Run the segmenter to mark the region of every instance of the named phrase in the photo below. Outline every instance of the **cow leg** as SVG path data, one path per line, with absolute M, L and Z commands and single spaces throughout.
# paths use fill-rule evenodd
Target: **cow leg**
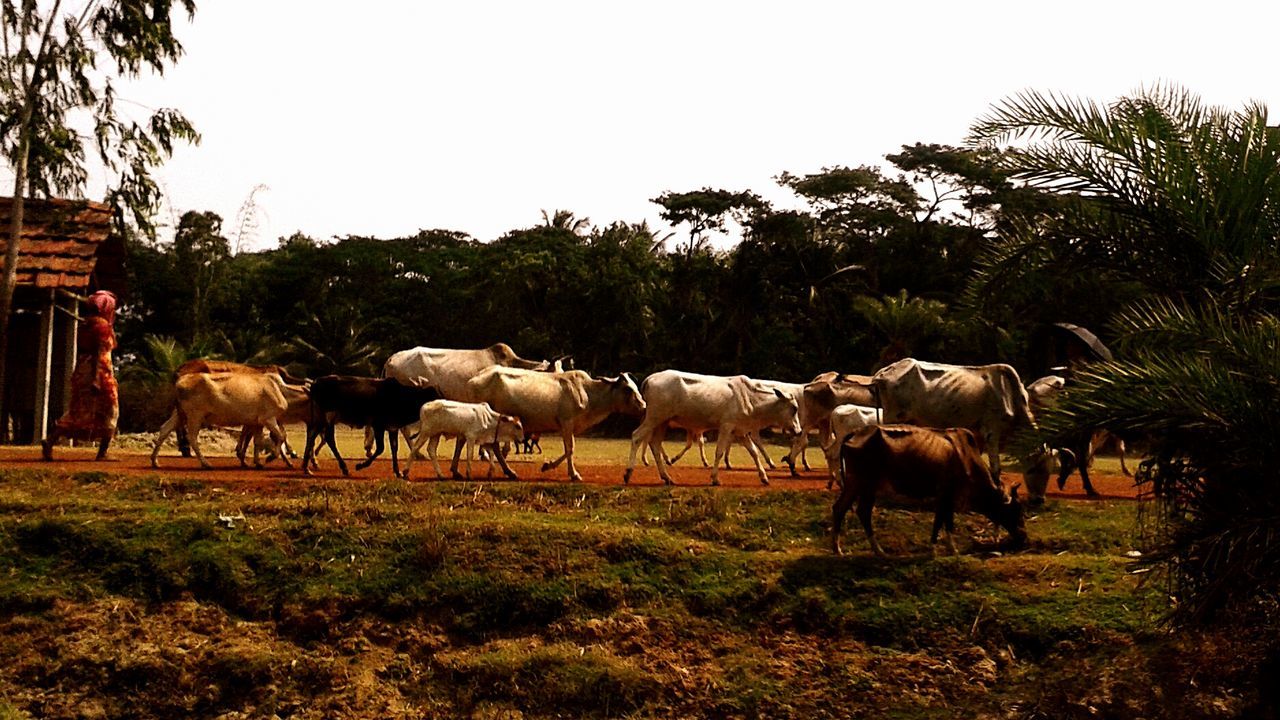
M 664 484 L 669 485 L 675 484 L 670 475 L 666 456 L 662 446 L 668 427 L 664 424 L 656 428 L 649 439 L 649 446 L 655 458 L 655 465 Z
M 1128 477 L 1133 477 L 1133 474 L 1126 465 L 1126 447 L 1124 441 L 1117 437 L 1116 440 L 1116 447 L 1119 459 L 1120 466 L 1123 474 Z
M 506 462 L 506 458 L 502 453 L 498 452 L 495 445 L 491 456 L 495 457 L 506 478 L 517 482 L 519 478 Z M 465 437 L 460 435 L 459 438 L 459 443 L 465 442 Z
M 937 543 L 939 531 L 945 527 L 947 534 L 947 540 L 950 551 L 953 556 L 958 554 L 954 541 L 954 497 L 943 497 L 938 499 L 931 535 L 931 546 Z
M 399 431 L 394 429 L 388 433 L 391 450 L 393 473 L 393 477 L 400 478 L 400 472 L 398 462 Z
M 444 477 L 438 461 L 437 450 L 442 434 L 437 434 L 430 437 L 428 445 L 427 454 L 431 461 L 438 480 L 443 480 Z M 420 433 L 416 441 L 418 444 L 414 449 L 414 455 L 420 446 L 422 441 L 426 439 L 424 434 Z M 413 462 L 413 455 L 411 455 L 409 462 Z
M 744 444 L 749 450 L 752 445 L 763 459 L 769 470 L 776 470 L 776 465 L 772 460 L 756 434 L 754 433 L 749 433 Z
M 767 474 L 761 460 L 762 454 L 765 460 L 768 459 L 762 448 L 758 452 L 756 443 L 753 435 L 748 433 L 743 440 L 742 444 L 755 464 L 758 474 L 763 485 L 769 485 Z M 769 467 L 773 467 L 772 462 Z
M 257 430 L 256 426 L 244 425 L 237 441 L 235 450 L 235 454 L 242 468 L 247 468 L 246 458 L 249 442 L 254 440 L 254 454 L 256 462 L 258 452 L 257 441 L 256 434 Z
M 998 434 L 994 433 L 985 436 L 990 471 L 993 478 L 998 486 L 1002 486 L 1000 470 L 1000 438 Z
M 875 498 L 873 494 L 864 494 L 859 499 L 856 512 L 863 526 L 870 545 L 873 551 L 877 556 L 882 558 L 887 557 L 875 537 L 872 521 L 872 513 Z
M 315 443 L 320 434 L 319 429 L 314 423 L 308 422 L 306 426 L 307 436 L 304 447 L 303 468 L 304 476 L 310 476 L 315 465 Z
M 177 442 L 179 451 L 182 457 L 186 458 L 191 456 L 190 443 L 186 433 L 185 427 L 180 425 L 176 428 L 177 436 Z
M 632 434 L 628 465 L 624 472 L 623 480 L 624 484 L 628 483 L 634 471 L 638 452 L 642 445 L 648 445 L 653 452 L 660 452 L 660 449 L 655 451 L 651 442 L 654 426 L 649 423 L 648 416 Z M 655 465 L 661 467 L 658 457 L 655 453 L 654 458 Z
M 365 428 L 364 450 L 367 458 L 372 454 L 372 449 L 375 443 L 375 438 L 373 429 L 371 426 Z
M 841 445 L 833 441 L 828 446 L 824 448 L 824 454 L 827 464 L 829 477 L 827 490 L 831 490 L 837 481 L 842 488 L 844 484 L 839 472 L 840 454 Z
M 807 431 L 802 430 L 802 432 L 795 436 L 792 441 L 788 454 L 784 456 L 783 460 L 788 464 L 791 477 L 798 477 L 799 475 L 796 469 L 796 458 L 799 457 L 802 461 L 806 471 L 809 469 L 805 452 L 807 448 L 808 440 L 808 436 Z
M 410 447 L 413 440 L 416 438 L 419 433 L 418 431 L 411 431 L 411 429 L 420 427 L 420 424 L 415 424 L 401 428 L 400 432 L 404 441 L 404 446 L 406 449 Z M 419 450 L 414 450 L 418 460 L 425 459 L 421 454 Z M 421 448 L 420 444 L 416 447 Z
M 720 463 L 727 455 L 730 446 L 734 439 L 732 427 L 728 425 L 724 425 L 720 427 L 718 434 L 715 455 L 715 461 L 711 468 L 711 485 L 715 486 L 719 486 L 719 477 Z M 763 476 L 763 468 L 760 468 L 760 472 Z M 759 467 L 759 461 L 756 457 L 757 465 Z
M 701 441 L 701 434 L 697 434 L 690 430 L 686 430 L 686 442 L 684 448 L 674 456 L 666 458 L 669 465 L 675 465 L 693 446 L 696 438 Z M 703 466 L 706 467 L 706 458 L 702 443 L 699 441 L 699 451 L 702 458 Z
M 345 462 L 341 456 L 336 446 L 336 442 L 334 436 L 334 424 L 330 422 L 325 424 L 324 433 L 324 439 L 325 443 L 330 449 L 338 463 L 341 471 L 344 476 L 349 476 L 350 472 Z
M 285 450 L 287 443 L 287 439 L 284 431 L 275 419 L 270 419 L 265 426 L 273 443 L 274 451 L 281 459 L 287 468 L 292 469 L 292 464 Z M 262 467 L 258 461 L 258 448 L 255 444 L 255 466 Z
M 386 429 L 378 426 L 372 426 L 374 437 L 374 452 L 355 465 L 355 470 L 361 470 L 371 465 L 374 460 L 381 455 L 385 448 L 384 437 L 386 434 Z
M 153 444 L 153 449 L 150 458 L 151 467 L 155 468 L 158 467 L 157 460 L 157 456 L 161 446 L 168 436 L 173 433 L 180 423 L 179 413 L 175 410 L 170 417 L 159 430 Z
M 563 435 L 566 452 L 566 464 L 571 482 L 582 482 L 582 477 L 574 465 L 573 454 L 575 446 L 575 438 L 571 430 L 567 430 Z
M 207 469 L 212 467 L 210 463 L 204 457 L 199 444 L 198 435 L 201 424 L 202 418 L 189 417 L 186 426 L 189 441 L 194 452 L 199 461 L 202 468 Z
M 700 432 L 695 435 L 701 462 L 704 468 L 709 467 L 709 463 L 705 451 L 705 432 Z M 728 459 L 726 455 L 726 469 L 728 469 Z
M 839 555 L 843 554 L 840 541 L 841 533 L 845 516 L 853 504 L 855 497 L 849 486 L 845 486 L 833 505 L 832 512 L 832 549 L 834 554 Z
M 1084 489 L 1088 497 L 1097 497 L 1099 494 L 1092 485 L 1089 475 L 1089 463 L 1086 461 L 1080 462 L 1078 467 Z M 1083 444 L 1086 451 L 1088 450 L 1089 444 L 1087 439 Z

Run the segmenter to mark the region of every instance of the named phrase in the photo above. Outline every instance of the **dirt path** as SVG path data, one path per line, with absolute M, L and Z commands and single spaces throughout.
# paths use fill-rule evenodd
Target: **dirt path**
M 56 448 L 54 463 L 40 461 L 39 447 L 0 447 L 0 468 L 37 469 L 55 466 L 69 472 L 98 471 L 131 476 L 161 476 L 175 478 L 198 478 L 231 486 L 240 491 L 259 489 L 270 492 L 306 483 L 299 469 L 286 469 L 277 463 L 264 470 L 243 469 L 232 457 L 209 457 L 213 469 L 202 470 L 195 458 L 183 458 L 175 454 L 161 454 L 159 469 L 150 468 L 149 453 L 116 450 L 106 462 L 93 461 L 94 448 Z M 767 491 L 780 489 L 826 491 L 825 470 L 802 471 L 802 478 L 791 478 L 786 467 L 769 472 L 770 486 L 760 485 L 754 470 L 738 469 L 720 472 L 721 486 Z M 1132 499 L 1138 495 L 1133 480 L 1122 475 L 1093 473 L 1092 482 L 1105 499 Z M 563 466 L 547 472 L 540 472 L 541 459 L 511 461 L 512 468 L 524 482 L 567 482 L 567 473 Z M 584 482 L 600 485 L 621 485 L 623 467 L 619 465 L 579 465 Z M 681 466 L 672 467 L 672 478 L 679 486 L 709 486 L 709 470 L 698 466 Z M 392 475 L 390 459 L 378 459 L 369 468 L 353 472 L 352 481 L 389 479 Z M 662 481 L 653 467 L 637 467 L 630 485 L 640 487 L 660 486 Z M 1049 497 L 1086 499 L 1077 475 L 1068 480 L 1066 492 L 1059 492 L 1051 481 Z M 341 479 L 342 475 L 331 458 L 325 458 L 314 477 L 318 479 Z M 413 481 L 434 481 L 434 472 L 429 461 L 415 462 Z M 487 464 L 475 463 L 476 480 L 483 480 Z M 1005 484 L 1023 481 L 1018 473 L 1005 473 Z

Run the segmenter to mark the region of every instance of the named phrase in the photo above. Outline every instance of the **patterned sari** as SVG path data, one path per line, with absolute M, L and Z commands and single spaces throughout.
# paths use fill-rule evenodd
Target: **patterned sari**
M 115 296 L 108 292 L 99 292 L 89 297 L 89 302 L 98 310 L 97 315 L 82 322 L 78 335 L 78 358 L 71 377 L 71 400 L 66 414 L 55 423 L 57 434 L 63 437 L 88 440 L 111 439 L 115 434 L 118 418 L 118 386 L 113 374 L 111 354 L 116 345 L 113 327 L 115 307 Z

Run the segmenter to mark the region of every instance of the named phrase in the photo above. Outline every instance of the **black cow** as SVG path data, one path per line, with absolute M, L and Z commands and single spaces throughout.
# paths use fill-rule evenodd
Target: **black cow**
M 372 427 L 376 444 L 374 453 L 356 465 L 357 471 L 366 467 L 383 452 L 385 435 L 390 429 L 390 442 L 394 474 L 400 478 L 398 463 L 398 429 L 418 422 L 422 405 L 441 397 L 435 388 L 406 386 L 393 379 L 330 375 L 316 379 L 310 387 L 311 413 L 307 426 L 308 435 L 304 463 L 304 474 L 311 475 L 309 461 L 313 455 L 314 439 L 321 434 L 337 460 L 344 475 L 350 474 L 336 447 L 333 433 L 334 425 L 338 422 L 355 427 Z

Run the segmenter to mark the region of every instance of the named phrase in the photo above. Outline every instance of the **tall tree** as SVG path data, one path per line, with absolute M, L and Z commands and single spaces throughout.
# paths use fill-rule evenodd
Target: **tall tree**
M 1122 360 L 1090 366 L 1040 420 L 1051 441 L 1060 442 L 1098 427 L 1149 437 L 1152 452 L 1137 475 L 1162 494 L 1149 561 L 1169 572 L 1178 620 L 1202 621 L 1231 612 L 1252 615 L 1275 628 L 1280 595 L 1280 490 L 1274 470 L 1280 399 L 1280 320 L 1276 314 L 1280 284 L 1280 130 L 1268 125 L 1266 109 L 1257 103 L 1236 111 L 1204 105 L 1197 96 L 1176 87 L 1156 87 L 1105 105 L 1028 91 L 998 105 L 972 130 L 975 142 L 1009 145 L 1004 157 L 1015 177 L 1063 196 L 1068 202 L 1045 222 L 997 239 L 980 285 L 998 288 L 994 275 L 1043 268 L 1046 260 L 1061 262 L 1058 271 L 1102 271 L 1145 289 L 1145 296 L 1120 308 L 1112 323 L 1121 340 Z
M 198 133 L 178 111 L 162 108 L 141 124 L 117 113 L 111 75 L 97 65 L 111 63 L 117 77 L 134 77 L 146 69 L 159 73 L 182 56 L 182 47 L 173 33 L 174 0 L 91 0 L 75 10 L 64 9 L 63 0 L 55 0 L 44 8 L 35 0 L 0 0 L 0 37 L 5 55 L 0 60 L 0 149 L 14 174 L 13 199 L 0 296 L 0 380 L 4 377 L 8 332 L 24 218 L 24 202 L 28 195 L 80 195 L 87 181 L 86 147 L 90 147 L 113 180 L 109 197 L 122 221 L 126 212 L 141 229 L 152 231 L 150 216 L 157 210 L 160 192 L 148 172 L 171 154 L 175 140 L 198 142 Z M 77 115 L 87 113 L 94 131 L 83 137 L 72 124 Z M 194 0 L 176 0 L 191 18 L 195 10 Z M 0 402 L 3 406 L 3 385 L 0 381 Z
M 750 212 L 765 208 L 764 200 L 751 191 L 734 192 L 706 187 L 700 190 L 685 192 L 666 192 L 650 201 L 663 207 L 660 217 L 673 225 L 688 223 L 690 239 L 685 254 L 691 256 L 697 251 L 705 248 L 707 240 L 706 235 L 709 231 L 724 231 L 726 221 L 732 217 L 742 224 Z

